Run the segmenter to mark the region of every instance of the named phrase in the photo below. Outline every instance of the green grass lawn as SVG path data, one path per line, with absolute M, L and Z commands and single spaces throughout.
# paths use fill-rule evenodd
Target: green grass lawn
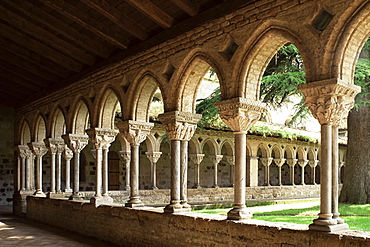
M 268 212 L 257 212 L 253 213 L 253 219 L 263 220 L 273 222 L 286 222 L 300 224 L 311 224 L 314 219 L 318 217 L 319 210 L 319 206 L 314 206 L 314 207 L 299 209 L 290 209 Z M 339 204 L 339 211 L 341 214 L 341 216 L 349 226 L 351 230 L 370 231 L 370 204 L 359 205 Z M 226 215 L 230 208 L 226 209 L 215 209 L 197 210 L 193 212 L 196 212 Z

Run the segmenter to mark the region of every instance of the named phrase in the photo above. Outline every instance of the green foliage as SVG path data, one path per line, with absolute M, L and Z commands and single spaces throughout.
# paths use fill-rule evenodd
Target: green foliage
M 368 106 L 370 105 L 370 101 L 368 100 L 367 100 L 370 93 L 370 37 L 366 42 L 363 47 L 356 65 L 354 77 L 354 83 L 359 86 L 361 87 L 361 93 L 356 97 L 356 101 L 355 106 L 357 108 L 363 106 Z

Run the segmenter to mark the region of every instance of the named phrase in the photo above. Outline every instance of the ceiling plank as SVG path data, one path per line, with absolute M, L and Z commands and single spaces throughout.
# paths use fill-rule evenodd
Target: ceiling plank
M 17 66 L 6 61 L 0 58 L 0 68 L 1 68 L 7 71 L 20 76 L 21 77 L 25 79 L 31 80 L 31 81 L 40 86 L 45 87 L 49 86 L 51 83 L 51 82 L 46 80 L 40 76 L 34 73 L 30 72 L 26 70 L 22 67 Z
M 95 63 L 95 58 L 89 54 L 74 46 L 42 28 L 38 26 L 15 14 L 0 4 L 0 19 L 10 23 L 16 27 L 29 35 L 35 39 L 38 40 L 52 48 L 58 50 L 72 58 L 81 62 L 85 64 L 92 65 Z
M 61 66 L 65 68 L 73 71 L 78 72 L 82 70 L 82 65 L 76 62 L 75 61 L 59 52 L 58 52 L 39 42 L 23 34 L 8 26 L 4 24 L 0 23 L 0 34 L 6 37 L 22 46 L 24 46 L 33 51 L 41 55 L 46 57 L 55 62 Z
M 22 87 L 28 89 L 26 90 L 38 91 L 42 89 L 42 87 L 34 85 L 35 84 L 31 81 L 23 78 L 18 75 L 8 71 L 1 68 L 0 69 L 0 73 L 2 77 L 2 78 L 6 78 L 8 81 L 12 81 L 12 84 L 16 86 L 18 88 Z
M 155 22 L 164 28 L 169 28 L 174 24 L 175 20 L 161 9 L 150 1 L 151 0 L 126 0 L 126 2 L 133 6 L 135 8 L 139 10 Z
M 194 16 L 198 14 L 198 9 L 195 3 L 195 1 L 187 0 L 171 0 L 172 2 L 182 10 L 188 14 L 190 16 Z
M 108 27 L 105 26 L 98 21 L 90 17 L 86 14 L 79 10 L 73 6 L 67 3 L 63 0 L 45 0 L 44 2 L 50 7 L 56 10 L 67 17 L 76 22 L 80 25 L 89 30 L 95 34 L 106 40 L 115 46 L 123 49 L 127 49 L 129 42 L 125 37 L 114 32 Z
M 4 48 L 0 50 L 0 57 L 4 58 L 10 63 L 21 67 L 27 70 L 38 74 L 46 79 L 50 81 L 57 81 L 61 78 L 67 78 L 71 73 L 67 70 L 54 63 L 48 59 L 39 55 L 20 46 L 5 38 L 0 37 L 0 47 Z
M 120 11 L 108 2 L 104 0 L 82 0 L 82 2 L 91 8 L 95 9 L 97 11 L 109 19 L 113 22 L 118 26 L 141 40 L 145 40 L 148 36 L 149 31 L 129 17 L 125 15 Z
M 95 54 L 103 58 L 109 57 L 110 51 L 104 46 L 100 44 L 94 40 L 79 32 L 75 29 L 64 23 L 58 19 L 34 5 L 26 1 L 22 0 L 3 0 L 10 6 L 20 11 L 24 14 L 40 23 L 50 29 L 62 35 L 68 39 L 74 42 L 80 46 L 86 48 L 90 53 Z
M 9 79 L 5 78 L 1 75 L 0 76 L 0 81 L 1 89 L 14 97 L 18 98 L 23 100 L 28 97 L 29 93 L 26 93 L 25 90 L 20 87 L 14 87 L 14 82 L 10 81 Z

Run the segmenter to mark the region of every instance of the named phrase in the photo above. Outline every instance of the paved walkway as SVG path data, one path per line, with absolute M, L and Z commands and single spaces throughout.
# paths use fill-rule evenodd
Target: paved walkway
M 30 247 L 47 246 L 70 247 L 106 247 L 104 246 L 114 247 L 115 245 L 92 238 L 84 237 L 75 233 L 40 223 L 28 220 L 24 218 L 16 217 L 11 214 L 11 207 L 4 206 L 0 206 L 0 247 L 15 246 L 26 246 Z

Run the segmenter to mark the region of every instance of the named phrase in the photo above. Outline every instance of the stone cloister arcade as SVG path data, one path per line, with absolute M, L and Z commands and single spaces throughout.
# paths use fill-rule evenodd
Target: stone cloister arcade
M 245 13 L 256 10 L 245 7 L 196 28 L 154 47 L 90 74 L 76 82 L 51 94 L 44 96 L 17 110 L 16 121 L 18 128 L 16 135 L 18 158 L 16 189 L 22 193 L 31 190 L 35 180 L 35 196 L 44 197 L 42 167 L 46 155 L 50 156 L 50 197 L 54 198 L 58 191 L 72 192 L 71 200 L 80 200 L 81 152 L 91 153 L 95 159 L 93 187 L 95 191 L 90 203 L 96 206 L 112 203 L 113 199 L 109 196 L 109 151 L 115 142 L 129 172 L 121 182 L 121 189 L 130 189 L 126 207 L 135 209 L 143 205 L 140 195 L 140 187 L 144 189 L 140 172 L 143 155 L 140 151 L 145 145 L 147 157 L 152 166 L 145 171 L 150 174 L 146 188 L 162 186 L 158 184 L 158 163 L 165 155 L 168 168 L 165 179 L 170 193 L 164 212 L 170 214 L 190 211 L 186 188 L 195 187 L 212 187 L 233 185 L 234 205 L 228 216 L 229 221 L 249 219 L 251 215 L 246 206 L 246 186 L 301 184 L 313 184 L 320 179 L 320 214 L 310 226 L 310 230 L 331 231 L 349 228 L 339 216 L 338 203 L 339 163 L 344 161 L 344 154 L 338 150 L 338 125 L 352 107 L 359 88 L 353 84 L 353 76 L 358 54 L 370 33 L 370 2 L 363 1 L 289 1 L 273 14 L 260 12 L 255 18 L 245 18 Z M 268 63 L 279 48 L 288 43 L 292 43 L 299 49 L 304 62 L 307 82 L 299 87 L 312 114 L 321 124 L 321 144 L 296 144 L 276 143 L 247 136 L 248 129 L 259 119 L 266 106 L 259 101 L 259 86 L 262 75 Z M 233 134 L 228 133 L 225 138 L 207 138 L 195 129 L 201 115 L 195 113 L 196 94 L 203 76 L 211 67 L 215 70 L 220 83 L 222 100 L 216 103 L 221 118 L 230 128 Z M 149 105 L 158 87 L 163 95 L 164 113 L 159 115 L 160 127 L 149 121 Z M 199 167 L 206 158 L 214 169 L 210 169 L 206 182 Z M 322 21 L 322 15 L 330 15 L 330 19 L 321 30 L 317 25 Z M 118 121 L 114 115 L 119 104 L 123 115 Z M 14 207 L 21 207 L 22 199 L 15 196 Z M 225 168 L 229 169 L 224 176 L 216 173 Z M 170 141 L 161 144 L 164 132 Z M 215 169 L 221 163 L 226 165 L 221 169 Z M 315 170 L 319 162 L 319 175 Z M 31 210 L 30 215 L 36 215 L 35 210 Z M 88 144 L 90 148 L 82 152 Z

